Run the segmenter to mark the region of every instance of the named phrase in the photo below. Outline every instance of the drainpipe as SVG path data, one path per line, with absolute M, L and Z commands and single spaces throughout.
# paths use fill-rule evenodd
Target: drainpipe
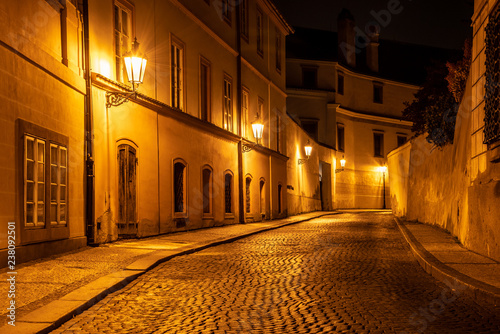
M 88 245 L 96 245 L 95 235 L 94 202 L 95 204 L 94 187 L 94 170 L 93 147 L 93 124 L 92 101 L 92 94 L 90 64 L 89 39 L 89 9 L 88 0 L 82 0 L 83 12 L 84 44 L 84 55 L 85 59 L 84 66 L 85 66 L 84 73 L 86 85 L 86 91 L 84 107 L 85 109 L 85 153 L 86 179 L 85 177 L 86 191 L 85 207 L 86 231 L 87 241 Z
M 237 59 L 237 90 L 236 103 L 238 118 L 238 132 L 241 137 L 243 133 L 242 131 L 241 108 L 242 84 L 241 71 L 242 73 L 241 45 L 241 2 L 238 2 L 236 6 L 237 7 L 236 12 L 236 35 Z M 243 188 L 243 155 L 242 148 L 243 150 L 242 137 L 238 144 L 238 163 L 239 207 L 239 219 L 240 223 L 245 223 L 244 197 Z

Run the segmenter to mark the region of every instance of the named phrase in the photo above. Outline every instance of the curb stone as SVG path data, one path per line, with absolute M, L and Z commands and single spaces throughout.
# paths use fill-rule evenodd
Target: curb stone
M 487 283 L 482 282 L 464 274 L 448 266 L 440 261 L 433 255 L 423 247 L 423 245 L 419 242 L 402 222 L 399 218 L 394 217 L 399 229 L 408 243 L 414 256 L 422 268 L 429 274 L 440 281 L 448 285 L 453 285 L 462 288 L 464 293 L 470 296 L 477 301 L 484 301 L 496 305 L 500 305 L 500 289 Z

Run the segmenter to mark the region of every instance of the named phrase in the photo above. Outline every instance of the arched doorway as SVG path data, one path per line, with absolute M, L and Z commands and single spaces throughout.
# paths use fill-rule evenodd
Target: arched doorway
M 137 185 L 136 181 L 137 177 L 137 149 L 127 144 L 120 144 L 118 148 L 118 203 L 119 207 L 118 212 L 118 234 L 122 237 L 129 237 L 137 235 Z

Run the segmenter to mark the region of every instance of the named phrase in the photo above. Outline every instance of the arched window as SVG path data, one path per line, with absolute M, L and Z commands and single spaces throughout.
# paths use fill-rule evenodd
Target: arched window
M 247 214 L 251 213 L 251 193 L 250 188 L 251 190 L 251 184 L 252 178 L 251 176 L 247 176 L 246 178 L 245 187 L 245 211 Z
M 187 165 L 184 161 L 180 159 L 176 159 L 174 162 L 173 171 L 173 176 L 174 204 L 174 214 L 179 216 L 187 214 L 187 191 L 186 193 L 187 185 Z
M 229 171 L 225 173 L 224 179 L 225 199 L 225 214 L 229 214 L 233 213 L 232 200 L 233 177 L 232 173 Z
M 266 215 L 266 206 L 265 187 L 265 181 L 264 179 L 260 179 L 259 186 L 260 184 L 260 212 L 262 216 L 262 219 L 264 219 Z
M 212 214 L 212 197 L 213 199 L 212 190 L 212 168 L 208 165 L 203 167 L 202 171 L 202 175 L 203 207 L 203 214 L 204 216 L 208 216 Z

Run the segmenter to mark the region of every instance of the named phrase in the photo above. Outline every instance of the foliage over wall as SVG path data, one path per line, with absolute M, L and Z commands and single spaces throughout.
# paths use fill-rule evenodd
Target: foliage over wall
M 404 119 L 413 122 L 413 130 L 417 136 L 422 134 L 427 133 L 427 141 L 434 144 L 438 147 L 442 147 L 453 142 L 455 129 L 456 117 L 459 104 L 463 96 L 471 61 L 471 42 L 467 40 L 464 46 L 464 57 L 456 63 L 447 62 L 446 64 L 437 62 L 427 69 L 427 77 L 426 81 L 420 90 L 414 95 L 416 99 L 411 102 L 405 102 L 405 108 L 403 112 Z

